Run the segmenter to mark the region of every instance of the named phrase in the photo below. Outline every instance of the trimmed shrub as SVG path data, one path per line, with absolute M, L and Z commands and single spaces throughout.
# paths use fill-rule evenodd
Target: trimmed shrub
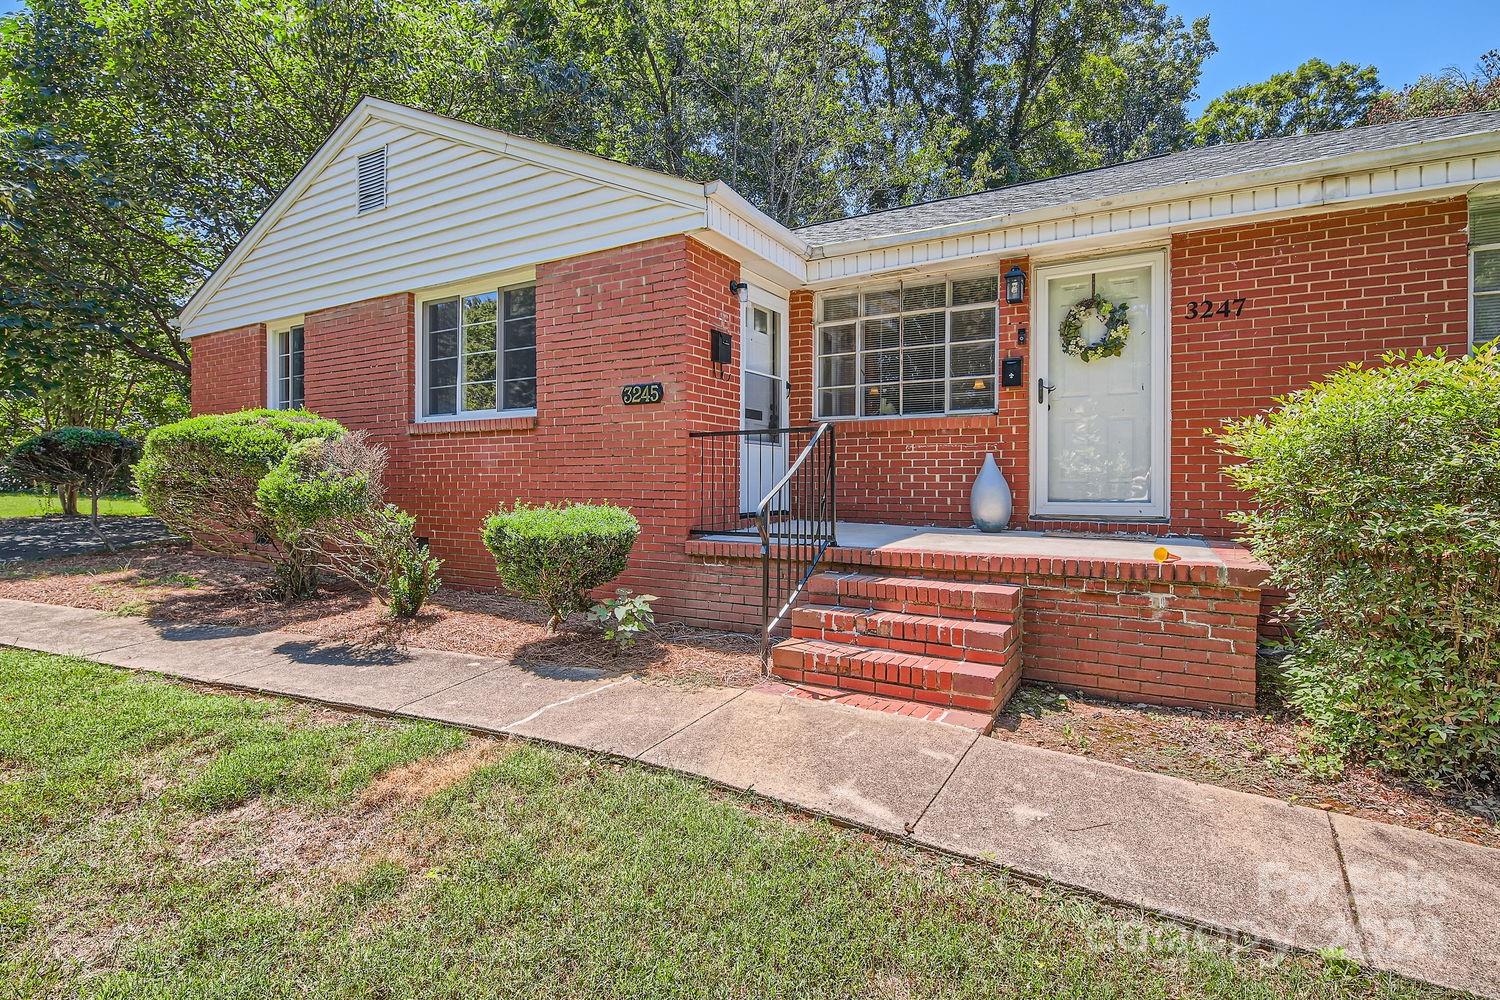
M 415 540 L 415 519 L 382 499 L 382 483 L 386 456 L 383 447 L 369 445 L 361 431 L 332 439 L 312 438 L 293 443 L 282 460 L 258 483 L 256 500 L 278 532 L 291 546 L 313 553 L 322 566 L 374 594 L 398 618 L 413 618 L 439 586 L 439 561 Z
M 276 592 L 285 599 L 305 598 L 316 591 L 316 555 L 281 532 L 287 521 L 274 519 L 259 503 L 258 487 L 270 471 L 285 459 L 294 443 L 308 439 L 341 437 L 346 431 L 340 424 L 308 412 L 259 409 L 230 414 L 198 416 L 156 428 L 147 436 L 143 455 L 136 468 L 136 484 L 145 505 L 166 524 L 206 550 L 227 555 L 250 555 L 268 560 L 276 571 Z
M 1493 782 L 1500 778 L 1500 431 L 1500 357 L 1493 348 L 1465 357 L 1388 355 L 1382 368 L 1349 367 L 1280 401 L 1277 411 L 1231 424 L 1222 439 L 1230 454 L 1245 460 L 1228 471 L 1237 485 L 1253 493 L 1259 510 L 1241 517 L 1254 552 L 1274 568 L 1274 582 L 1289 589 L 1296 640 L 1285 677 L 1289 698 L 1301 709 L 1328 750 L 1427 780 Z
M 10 453 L 7 464 L 12 473 L 22 479 L 56 488 L 65 513 L 77 516 L 77 499 L 80 494 L 88 496 L 92 502 L 91 518 L 97 528 L 99 497 L 113 489 L 126 468 L 140 457 L 141 447 L 138 442 L 115 431 L 69 426 L 43 432 L 20 442 Z
M 534 506 L 518 503 L 511 509 L 498 511 L 487 517 L 481 534 L 485 545 L 494 556 L 502 585 L 513 593 L 541 604 L 549 613 L 548 628 L 555 631 L 568 614 L 589 609 L 588 591 L 614 579 L 625 569 L 629 554 L 639 534 L 639 523 L 629 511 L 616 506 L 588 504 Z

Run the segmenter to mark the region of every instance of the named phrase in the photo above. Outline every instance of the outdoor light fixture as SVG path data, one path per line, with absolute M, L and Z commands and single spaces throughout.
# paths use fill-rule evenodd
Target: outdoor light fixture
M 728 287 L 730 294 L 735 295 L 741 304 L 747 303 L 749 298 L 748 292 L 749 286 L 747 282 L 730 280 Z
M 1026 275 L 1018 266 L 1014 266 L 1004 274 L 1005 286 L 1005 295 L 1007 304 L 1019 304 L 1024 300 L 1026 283 Z

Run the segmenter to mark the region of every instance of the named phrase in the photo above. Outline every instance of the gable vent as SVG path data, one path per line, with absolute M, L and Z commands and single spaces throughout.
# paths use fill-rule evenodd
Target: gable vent
M 360 155 L 358 159 L 357 186 L 357 198 L 358 212 L 362 213 L 382 208 L 386 205 L 387 188 L 387 149 L 383 147 Z

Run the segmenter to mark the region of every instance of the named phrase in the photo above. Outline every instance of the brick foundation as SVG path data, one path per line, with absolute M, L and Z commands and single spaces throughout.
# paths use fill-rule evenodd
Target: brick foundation
M 1170 563 L 948 555 L 909 550 L 832 548 L 819 568 L 828 573 L 878 570 L 884 574 L 1017 585 L 1023 590 L 1023 674 L 1026 679 L 1129 701 L 1217 708 L 1253 709 L 1256 689 L 1256 633 L 1265 570 L 1236 546 L 1216 548 L 1222 561 L 1182 561 Z M 684 550 L 695 562 L 695 598 L 687 616 L 701 623 L 760 620 L 760 569 L 754 543 L 691 541 Z

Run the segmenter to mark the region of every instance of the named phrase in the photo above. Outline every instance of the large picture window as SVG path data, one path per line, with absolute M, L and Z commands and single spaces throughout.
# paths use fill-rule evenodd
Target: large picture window
M 424 416 L 481 416 L 536 407 L 536 301 L 534 284 L 441 299 L 424 303 L 424 354 L 425 388 Z
M 816 394 L 819 418 L 887 416 L 990 411 L 996 408 L 998 274 L 992 273 L 951 279 L 914 281 L 824 294 L 820 300 L 815 340 L 817 349 Z
M 271 334 L 269 349 L 272 368 L 270 383 L 269 406 L 275 409 L 302 409 L 305 403 L 304 384 L 304 329 L 300 324 Z

